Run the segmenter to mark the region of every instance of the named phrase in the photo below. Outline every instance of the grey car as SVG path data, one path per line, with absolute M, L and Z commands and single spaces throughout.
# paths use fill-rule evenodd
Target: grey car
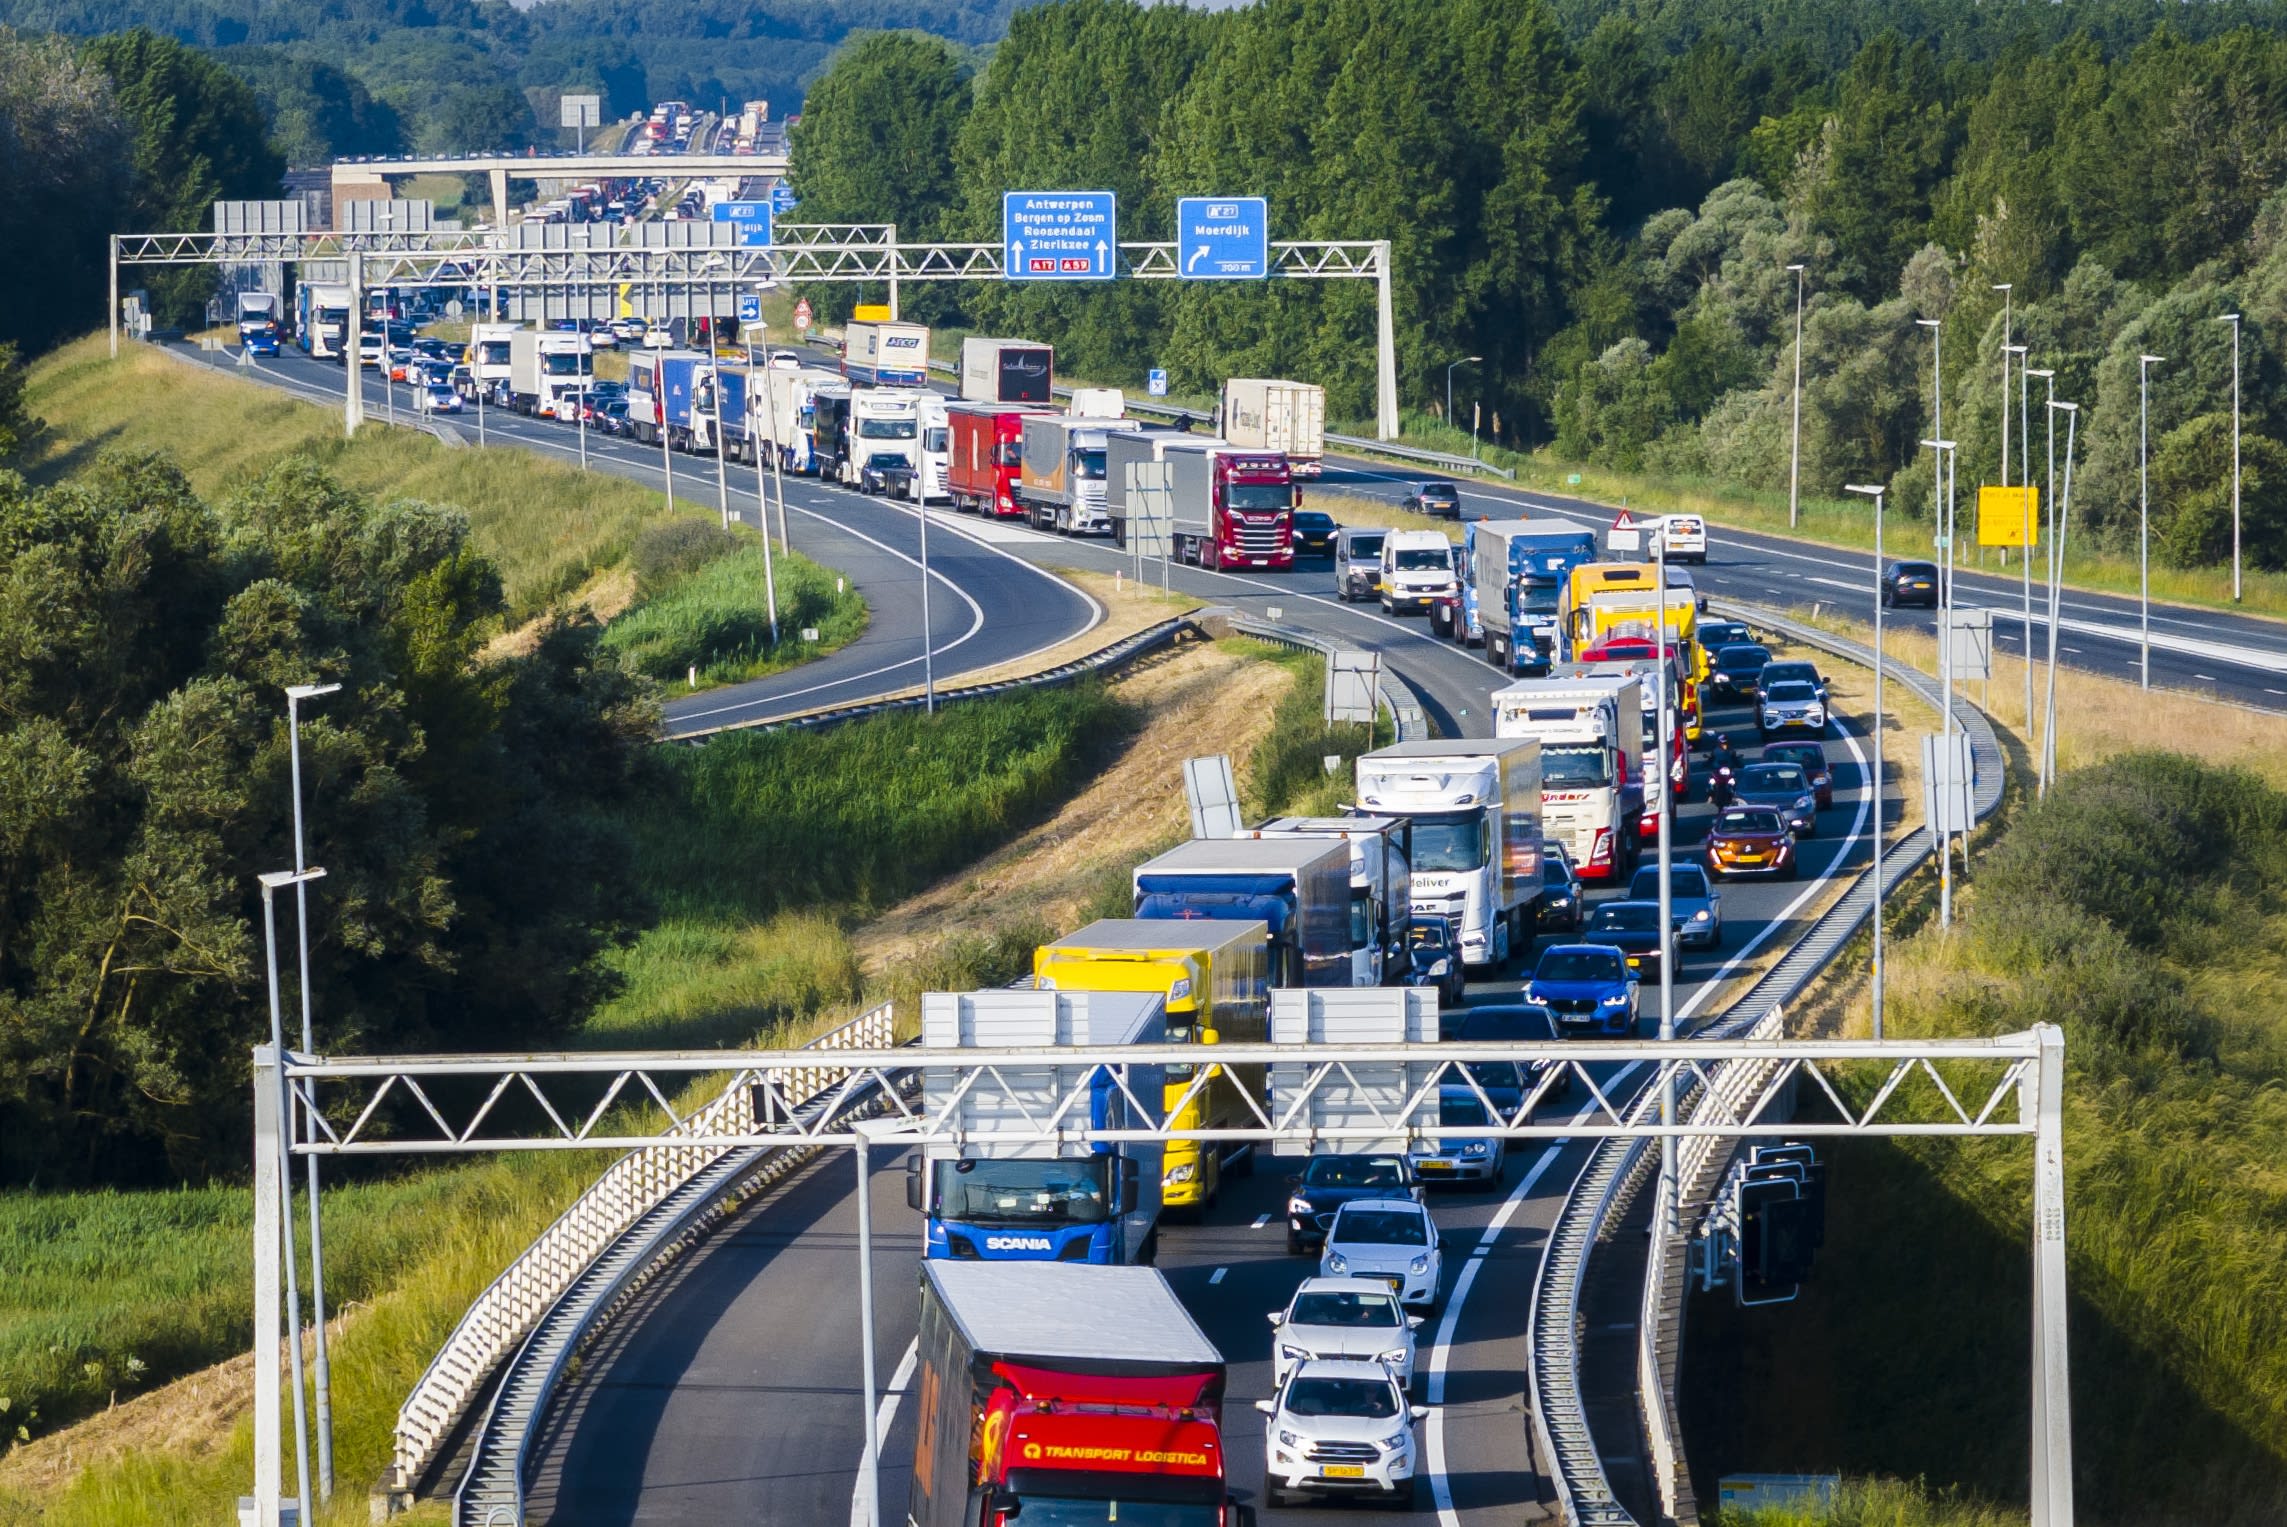
M 1670 904 L 1677 931 L 1676 942 L 1680 945 L 1715 949 L 1722 944 L 1721 896 L 1702 866 L 1676 863 L 1670 867 Z M 1659 897 L 1659 872 L 1656 865 L 1640 868 L 1630 882 L 1626 900 L 1656 902 Z
M 1738 801 L 1743 804 L 1766 807 L 1779 811 L 1793 834 L 1798 838 L 1815 833 L 1817 825 L 1816 789 L 1804 768 L 1797 761 L 1751 763 L 1741 770 L 1735 788 Z
M 1333 551 L 1334 589 L 1345 603 L 1373 597 L 1378 588 L 1381 556 L 1386 532 L 1378 528 L 1345 527 L 1337 533 Z

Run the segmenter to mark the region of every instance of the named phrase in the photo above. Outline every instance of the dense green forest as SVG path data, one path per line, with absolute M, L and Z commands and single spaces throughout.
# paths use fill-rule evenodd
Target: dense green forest
M 1004 188 L 1107 187 L 1119 193 L 1124 238 L 1166 237 L 1178 194 L 1268 195 L 1274 238 L 1390 239 L 1395 253 L 1401 389 L 1408 408 L 1439 407 L 1447 361 L 1483 355 L 1463 376 L 1496 438 L 1615 466 L 1766 489 L 1787 486 L 1797 262 L 1804 272 L 1804 489 L 1833 496 L 1844 480 L 1890 480 L 1907 512 L 1930 513 L 1931 319 L 1942 321 L 1946 434 L 1962 442 L 1961 484 L 1996 480 L 2005 283 L 2011 333 L 2083 413 L 2075 517 L 2107 537 L 2134 523 L 2137 353 L 2154 352 L 2152 423 L 2159 554 L 2184 563 L 2213 558 L 2227 535 L 2231 330 L 2211 319 L 2242 310 L 2247 530 L 2254 560 L 2287 564 L 2287 453 L 2272 341 L 2287 304 L 2287 12 L 2278 5 L 1825 0 L 1779 6 L 1740 0 L 1270 0 L 1224 14 L 1110 0 L 1064 0 L 1020 11 L 978 74 L 961 48 L 915 33 L 860 38 L 814 86 L 794 140 L 794 177 L 808 218 L 894 219 L 907 237 L 995 238 Z M 927 316 L 1054 338 L 1069 372 L 1124 379 L 1166 365 L 1178 391 L 1207 391 L 1227 374 L 1290 374 L 1327 383 L 1337 413 L 1362 418 L 1370 400 L 1373 293 L 1365 283 L 1282 282 L 1263 288 L 932 289 L 908 300 Z

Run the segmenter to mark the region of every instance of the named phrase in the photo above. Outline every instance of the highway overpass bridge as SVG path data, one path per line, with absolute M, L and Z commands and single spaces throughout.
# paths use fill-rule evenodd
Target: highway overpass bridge
M 507 222 L 507 183 L 511 177 L 576 182 L 669 174 L 679 178 L 725 176 L 776 181 L 787 173 L 787 157 L 784 152 L 739 154 L 714 151 L 639 155 L 590 151 L 552 154 L 487 153 L 467 155 L 345 160 L 332 166 L 332 189 L 336 207 L 345 200 L 386 199 L 398 179 L 430 174 L 484 174 L 489 178 L 495 227 Z

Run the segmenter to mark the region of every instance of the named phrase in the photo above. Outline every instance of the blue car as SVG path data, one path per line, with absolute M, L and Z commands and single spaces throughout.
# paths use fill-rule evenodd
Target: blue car
M 1421 1183 L 1469 1181 L 1499 1183 L 1505 1170 L 1505 1141 L 1491 1132 L 1494 1122 L 1476 1092 L 1466 1085 L 1448 1084 L 1439 1086 L 1438 1124 L 1445 1128 L 1485 1127 L 1488 1133 L 1480 1137 L 1461 1136 L 1416 1140 L 1408 1154 L 1414 1172 Z
M 1638 1016 L 1638 980 L 1629 970 L 1623 950 L 1610 944 L 1555 944 L 1544 951 L 1523 995 L 1526 1004 L 1546 1014 L 1552 1030 L 1559 1038 L 1578 1034 L 1626 1037 L 1634 1033 Z

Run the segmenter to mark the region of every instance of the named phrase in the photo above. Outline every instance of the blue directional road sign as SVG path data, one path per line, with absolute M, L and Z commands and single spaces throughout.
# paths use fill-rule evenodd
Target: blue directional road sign
M 1177 210 L 1177 261 L 1180 276 L 1187 279 L 1260 279 L 1268 276 L 1267 201 L 1262 197 L 1232 198 L 1181 198 Z
M 743 201 L 722 201 L 714 204 L 711 210 L 712 221 L 733 224 L 736 230 L 735 240 L 739 247 L 767 247 L 771 245 L 772 205 L 767 202 Z
M 784 215 L 793 211 L 797 204 L 797 199 L 790 186 L 782 181 L 775 184 L 771 192 L 771 207 L 775 214 Z
M 1117 253 L 1116 194 L 1109 191 L 1069 191 L 1061 192 L 1005 192 L 1003 246 L 1006 257 L 1005 276 L 1012 281 L 1079 281 L 1111 279 L 1115 274 Z
M 759 322 L 761 318 L 761 297 L 756 294 L 740 294 L 737 303 L 737 318 L 742 324 Z
M 1153 368 L 1148 372 L 1147 383 L 1148 394 L 1155 397 L 1168 395 L 1168 374 L 1163 368 Z

